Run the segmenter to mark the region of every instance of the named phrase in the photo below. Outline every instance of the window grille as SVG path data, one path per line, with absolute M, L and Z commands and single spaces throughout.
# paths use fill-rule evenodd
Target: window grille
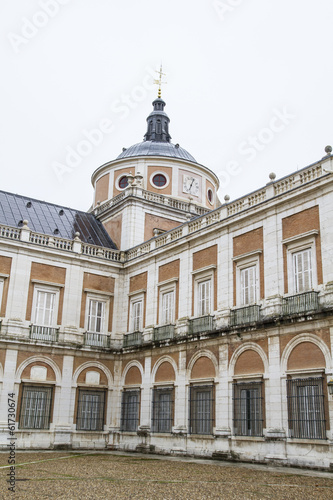
M 56 294 L 51 292 L 41 291 L 37 291 L 37 295 L 35 315 L 36 320 L 35 321 L 36 325 L 48 326 L 52 326 L 53 324 L 54 307 L 55 303 L 55 298 Z
M 174 320 L 174 291 L 170 291 L 162 294 L 162 324 L 166 325 L 172 323 Z
M 23 386 L 19 424 L 19 428 L 26 429 L 49 429 L 51 413 L 52 394 L 53 388 L 51 387 Z
M 76 429 L 78 430 L 95 431 L 102 431 L 104 424 L 105 398 L 105 391 L 85 390 L 79 389 Z
M 137 390 L 127 390 L 123 391 L 122 396 L 121 421 L 121 431 L 127 431 L 136 432 L 139 422 L 140 396 L 140 390 L 136 389 Z
M 190 386 L 189 411 L 190 409 L 189 418 L 189 434 L 212 434 L 214 423 L 214 385 L 208 385 L 206 386 Z
M 241 295 L 240 293 L 241 299 L 241 306 L 252 304 L 256 302 L 256 266 L 250 266 L 252 267 L 245 268 L 240 270 L 240 279 Z
M 233 416 L 234 434 L 241 436 L 263 436 L 263 407 L 262 386 L 262 382 L 250 382 L 248 383 L 235 383 L 233 387 Z
M 174 396 L 174 392 L 173 388 L 162 388 L 153 388 L 152 413 L 152 431 L 155 432 L 166 433 L 170 433 L 172 429 L 173 421 Z
M 288 379 L 287 383 L 288 415 L 289 425 L 290 437 L 294 438 L 317 439 L 326 439 L 326 428 L 324 404 L 323 381 L 323 377 L 316 377 L 318 378 Z
M 293 267 L 294 283 L 294 287 L 295 293 L 305 292 L 313 288 L 312 279 L 312 271 L 311 252 L 311 248 L 307 249 L 299 252 L 293 253 Z
M 203 316 L 211 313 L 211 280 L 207 280 L 202 282 L 198 283 L 198 314 L 199 316 Z
M 104 309 L 105 303 L 97 300 L 89 299 L 88 326 L 88 331 L 91 332 L 99 333 L 103 332 Z

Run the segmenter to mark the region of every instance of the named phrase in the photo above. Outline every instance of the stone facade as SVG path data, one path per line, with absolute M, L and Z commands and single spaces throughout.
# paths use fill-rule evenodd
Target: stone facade
M 329 393 L 333 370 L 332 352 L 333 344 L 333 226 L 333 163 L 331 155 L 281 180 L 275 180 L 251 194 L 208 210 L 206 197 L 207 185 L 216 193 L 217 184 L 214 174 L 193 162 L 170 158 L 126 157 L 101 167 L 92 175 L 96 193 L 93 211 L 121 250 L 82 243 L 78 234 L 71 241 L 32 232 L 27 220 L 22 227 L 0 226 L 0 291 L 1 319 L 0 342 L 0 446 L 5 449 L 7 444 L 7 402 L 9 393 L 14 393 L 17 407 L 17 445 L 21 448 L 59 449 L 64 448 L 103 448 L 200 456 L 326 468 L 333 465 L 333 396 Z M 200 202 L 181 195 L 182 171 L 186 162 L 194 178 L 205 175 L 199 183 Z M 153 165 L 171 180 L 163 194 L 148 188 L 155 171 Z M 119 177 L 130 173 L 138 178 L 119 190 Z M 159 217 L 171 222 L 171 226 L 153 228 Z M 147 236 L 147 219 L 149 228 L 159 230 Z

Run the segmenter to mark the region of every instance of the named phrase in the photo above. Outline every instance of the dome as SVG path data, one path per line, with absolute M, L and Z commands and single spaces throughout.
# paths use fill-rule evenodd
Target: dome
M 148 140 L 134 145 L 125 150 L 116 158 L 118 159 L 134 157 L 139 156 L 158 156 L 175 158 L 193 162 L 197 163 L 193 156 L 179 145 L 175 145 L 169 142 L 160 142 Z

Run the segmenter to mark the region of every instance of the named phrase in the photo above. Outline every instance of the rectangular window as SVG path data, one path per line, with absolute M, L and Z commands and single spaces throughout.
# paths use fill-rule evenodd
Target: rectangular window
M 138 300 L 134 301 L 131 304 L 131 330 L 134 332 L 138 331 L 142 331 L 143 325 L 143 299 Z
M 54 326 L 56 322 L 55 319 L 55 309 L 56 293 L 47 291 L 37 290 L 35 305 L 35 324 L 37 325 L 49 327 L 50 326 Z
M 174 295 L 175 297 L 174 291 L 170 291 L 168 292 L 162 293 L 162 314 L 161 323 L 167 325 L 165 324 L 170 324 L 174 322 Z
M 174 391 L 172 387 L 166 388 L 153 388 L 152 415 L 152 431 L 155 432 L 166 433 L 170 433 L 172 429 L 173 421 L 173 410 L 174 396 L 173 398 Z
M 89 300 L 88 320 L 88 324 L 87 328 L 88 332 L 101 333 L 104 331 L 105 304 L 104 302 L 92 299 Z
M 51 412 L 52 395 L 53 387 L 23 386 L 19 424 L 19 428 L 26 429 L 49 429 Z
M 198 283 L 198 316 L 202 316 L 207 315 L 211 313 L 211 285 L 212 281 L 209 279 L 210 280 L 203 281 Z
M 252 382 L 250 383 L 235 383 L 233 389 L 233 412 L 234 434 L 241 436 L 263 436 L 263 414 L 262 391 L 262 383 L 258 382 Z
M 300 293 L 308 291 L 313 288 L 312 269 L 312 258 L 311 254 L 312 252 L 311 247 L 307 249 L 293 253 L 293 267 L 294 287 L 295 293 Z
M 296 438 L 317 439 L 326 439 L 326 429 L 324 403 L 323 384 L 323 377 L 318 378 L 296 379 L 291 379 L 287 380 L 288 416 L 289 423 L 290 437 Z
M 139 424 L 140 395 L 140 389 L 136 389 L 134 390 L 124 390 L 122 394 L 121 422 L 121 430 L 123 431 L 136 432 Z
M 190 409 L 189 422 L 189 434 L 212 434 L 214 422 L 214 401 L 213 397 L 214 389 L 213 384 L 208 386 L 191 386 L 190 390 L 189 411 Z
M 76 424 L 77 430 L 94 431 L 102 431 L 104 424 L 105 398 L 105 391 L 85 390 L 79 389 L 78 405 L 77 410 L 77 420 Z
M 246 268 L 240 269 L 240 306 L 244 306 L 256 303 L 257 298 L 256 297 L 256 266 L 251 266 Z

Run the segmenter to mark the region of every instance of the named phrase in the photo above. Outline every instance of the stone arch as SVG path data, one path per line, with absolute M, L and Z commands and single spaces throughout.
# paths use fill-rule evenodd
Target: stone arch
M 207 350 L 202 350 L 193 355 L 188 365 L 187 372 L 187 380 L 191 379 L 192 371 L 195 365 L 200 359 L 205 357 L 209 359 L 213 365 L 215 373 L 215 377 L 209 377 L 216 379 L 218 375 L 218 364 L 217 360 L 215 356 L 211 351 Z
M 296 336 L 288 343 L 283 352 L 281 358 L 281 367 L 282 373 L 286 374 L 288 367 L 288 361 L 295 347 L 302 343 L 308 342 L 313 344 L 317 346 L 321 351 L 325 359 L 326 369 L 332 369 L 332 362 L 330 352 L 327 346 L 324 341 L 315 335 L 310 333 L 305 333 Z
M 172 357 L 168 356 L 162 356 L 155 364 L 152 371 L 152 376 L 151 376 L 153 384 L 155 382 L 157 373 L 159 369 L 163 363 L 168 363 L 172 366 L 174 373 L 174 381 L 178 380 L 177 379 L 177 376 L 178 368 L 176 363 Z
M 81 373 L 85 370 L 89 368 L 93 369 L 97 368 L 102 371 L 105 375 L 107 379 L 108 383 L 108 387 L 112 387 L 113 385 L 113 377 L 110 371 L 106 366 L 101 363 L 97 361 L 90 361 L 84 363 L 77 368 L 73 374 L 73 383 L 76 384 Z
M 21 363 L 16 372 L 15 379 L 15 383 L 21 383 L 22 374 L 27 367 L 33 363 L 38 363 L 38 362 L 46 364 L 52 369 L 55 375 L 56 381 L 55 379 L 56 385 L 60 385 L 61 379 L 62 377 L 60 369 L 56 363 L 51 359 L 45 356 L 37 355 L 38 356 L 33 356 L 27 359 Z
M 268 367 L 269 365 L 266 353 L 264 351 L 259 345 L 253 342 L 247 342 L 242 345 L 236 349 L 231 358 L 229 364 L 229 372 L 231 376 L 235 375 L 235 370 L 236 364 L 241 355 L 247 351 L 251 350 L 257 353 L 260 357 L 263 364 L 264 370 L 264 374 L 268 374 Z
M 140 371 L 141 379 L 140 385 L 142 384 L 143 374 L 143 368 L 141 364 L 137 361 L 130 361 L 125 367 L 123 371 L 122 378 L 122 386 L 126 385 L 125 384 L 126 378 L 128 373 L 131 369 L 135 367 L 136 368 Z

